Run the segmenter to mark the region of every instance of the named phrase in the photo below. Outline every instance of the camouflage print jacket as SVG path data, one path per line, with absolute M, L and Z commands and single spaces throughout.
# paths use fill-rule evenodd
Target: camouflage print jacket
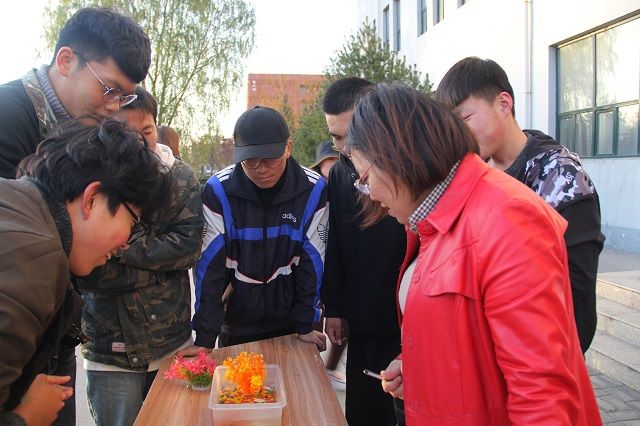
M 91 340 L 81 346 L 82 354 L 86 359 L 131 370 L 144 371 L 152 360 L 158 359 L 176 350 L 191 336 L 190 315 L 190 284 L 188 270 L 197 262 L 200 252 L 203 224 L 201 199 L 198 181 L 190 167 L 178 158 L 170 169 L 174 177 L 175 195 L 172 204 L 147 226 L 140 224 L 136 225 L 128 249 L 118 258 L 113 258 L 104 266 L 97 268 L 88 276 L 78 281 L 85 305 L 83 310 L 82 325 L 83 331 Z
M 38 70 L 33 69 L 28 72 L 20 79 L 0 85 L 0 177 L 9 178 L 15 178 L 16 167 L 23 158 L 35 152 L 37 146 L 60 121 L 68 119 L 68 115 L 57 98 L 48 80 L 47 73 L 47 67 L 44 66 Z
M 599 199 L 594 185 L 584 169 L 578 156 L 559 144 L 551 137 L 537 130 L 523 130 L 528 138 L 525 148 L 506 172 L 523 183 L 537 193 L 567 220 L 568 227 L 565 233 L 575 317 L 582 351 L 586 352 L 595 334 L 597 321 L 595 292 L 598 258 L 603 246 L 604 236 L 601 232 L 601 221 Z

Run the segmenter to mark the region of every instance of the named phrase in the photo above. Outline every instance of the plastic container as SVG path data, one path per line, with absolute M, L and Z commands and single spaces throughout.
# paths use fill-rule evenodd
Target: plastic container
M 226 367 L 222 366 L 217 366 L 214 373 L 209 400 L 208 404 L 213 413 L 213 421 L 216 426 L 234 425 L 251 426 L 280 426 L 281 422 L 283 406 L 286 406 L 286 396 L 281 369 L 278 365 L 266 364 L 266 375 L 264 383 L 271 386 L 275 386 L 275 402 L 269 403 L 225 404 L 221 404 L 217 402 L 220 389 L 225 386 L 233 385 L 224 379 Z

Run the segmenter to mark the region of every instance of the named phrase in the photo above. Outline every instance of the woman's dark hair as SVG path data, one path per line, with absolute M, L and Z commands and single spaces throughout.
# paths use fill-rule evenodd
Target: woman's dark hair
M 179 149 L 180 136 L 176 130 L 171 127 L 167 126 L 158 126 L 158 142 L 164 145 L 169 146 L 174 156 L 179 157 L 180 153 Z
M 419 91 L 400 83 L 386 84 L 382 83 L 375 86 L 359 100 L 355 107 L 347 138 L 347 150 L 360 152 L 379 169 L 391 177 L 391 185 L 397 188 L 399 184 L 405 186 L 416 202 L 436 185 L 445 179 L 453 166 L 467 154 L 479 152 L 477 144 L 473 135 L 466 124 L 448 108 Z M 375 223 L 379 218 L 369 214 L 366 219 L 366 223 Z
M 55 49 L 52 65 L 60 48 L 69 47 L 78 52 L 88 61 L 104 62 L 109 57 L 113 59 L 123 73 L 133 81 L 138 83 L 145 79 L 151 62 L 151 46 L 149 38 L 141 27 L 131 18 L 109 8 L 89 7 L 79 10 L 66 21 L 60 33 Z
M 157 209 L 170 202 L 171 184 L 171 174 L 166 166 L 161 165 L 159 158 L 141 143 L 138 134 L 127 129 L 123 123 L 107 118 L 96 126 L 84 126 L 77 120 L 72 120 L 59 127 L 53 135 L 41 142 L 35 153 L 25 158 L 18 167 L 18 177 L 25 176 L 37 181 L 50 198 L 62 202 L 72 201 L 80 196 L 89 184 L 96 181 L 100 182 L 99 192 L 107 197 L 109 209 L 113 214 L 123 201 L 143 208 L 146 217 L 154 213 Z

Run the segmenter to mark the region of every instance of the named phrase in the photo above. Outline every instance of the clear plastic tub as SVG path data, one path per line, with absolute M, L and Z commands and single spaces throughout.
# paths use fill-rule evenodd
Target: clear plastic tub
M 281 422 L 283 406 L 286 406 L 286 396 L 282 374 L 279 365 L 266 364 L 266 375 L 264 383 L 271 386 L 275 385 L 275 402 L 271 403 L 229 404 L 221 404 L 217 402 L 218 400 L 219 391 L 222 387 L 232 385 L 232 383 L 225 380 L 224 376 L 227 368 L 223 366 L 217 366 L 214 373 L 208 405 L 212 409 L 214 425 L 219 426 L 231 425 L 236 426 L 280 426 Z

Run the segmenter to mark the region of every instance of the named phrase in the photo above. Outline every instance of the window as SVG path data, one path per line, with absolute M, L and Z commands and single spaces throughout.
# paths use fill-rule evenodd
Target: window
M 559 142 L 583 157 L 601 156 L 635 156 L 640 155 L 639 126 L 640 72 L 640 50 L 637 42 L 640 38 L 640 19 L 636 18 L 618 25 L 596 32 L 558 47 L 557 52 L 557 134 Z
M 434 24 L 436 24 L 443 20 L 445 17 L 445 6 L 444 4 L 446 0 L 434 0 Z
M 394 0 L 393 5 L 394 3 L 394 27 L 395 31 L 394 44 L 394 51 L 398 52 L 401 47 L 401 37 L 400 14 L 400 0 Z
M 426 6 L 427 0 L 418 0 L 418 35 L 424 34 L 427 30 L 427 8 Z
M 389 40 L 390 42 L 389 31 L 389 7 L 387 6 L 383 11 L 383 44 L 386 49 L 389 49 L 390 45 Z

